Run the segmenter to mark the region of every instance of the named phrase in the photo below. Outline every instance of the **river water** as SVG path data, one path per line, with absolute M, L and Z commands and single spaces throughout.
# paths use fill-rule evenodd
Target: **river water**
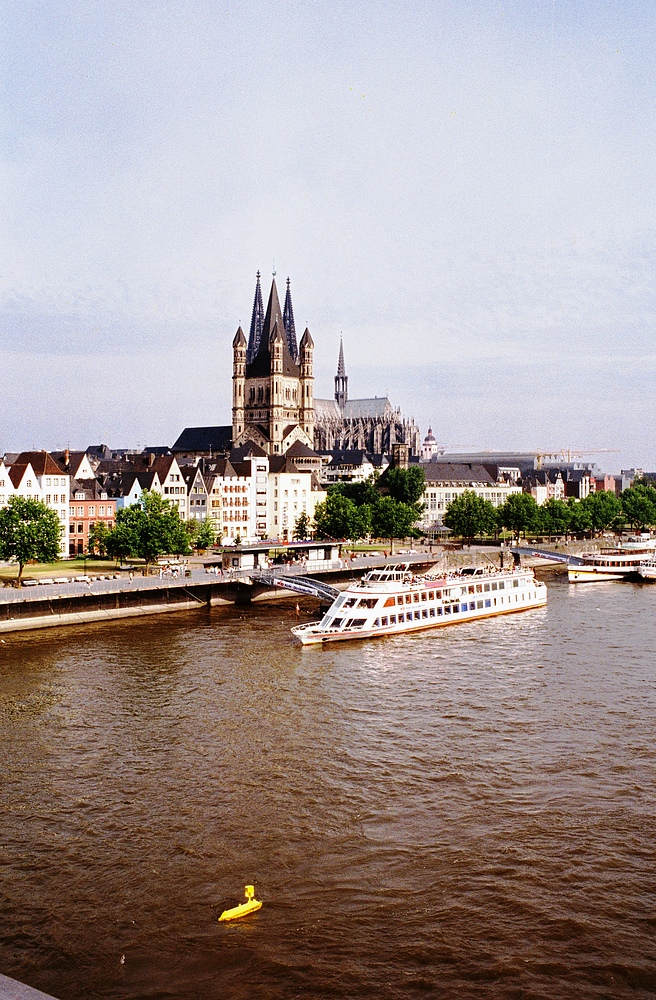
M 549 586 L 549 608 L 397 638 L 302 649 L 291 639 L 295 602 L 205 611 L 6 637 L 0 647 L 0 971 L 64 999 L 378 997 L 553 998 L 648 997 L 656 993 L 656 755 L 655 586 L 611 584 L 571 586 L 560 579 Z M 218 924 L 220 910 L 241 900 L 245 883 L 254 882 L 264 908 L 241 923 Z

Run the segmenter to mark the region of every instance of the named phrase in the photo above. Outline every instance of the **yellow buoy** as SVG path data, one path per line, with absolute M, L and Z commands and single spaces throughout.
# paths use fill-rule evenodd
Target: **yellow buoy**
M 246 902 L 224 911 L 218 918 L 219 922 L 233 920 L 245 916 L 258 910 L 262 907 L 262 902 L 254 898 L 255 894 L 255 886 L 246 884 L 245 889 Z

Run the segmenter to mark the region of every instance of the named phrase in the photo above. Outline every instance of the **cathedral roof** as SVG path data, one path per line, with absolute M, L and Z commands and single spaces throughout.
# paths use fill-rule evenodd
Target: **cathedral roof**
M 386 417 L 394 414 L 394 410 L 387 397 L 377 397 L 373 398 L 357 399 L 347 400 L 344 405 L 343 414 L 345 419 Z
M 328 419 L 336 419 L 341 421 L 342 415 L 337 402 L 335 399 L 323 399 L 315 398 L 314 401 L 315 420 Z

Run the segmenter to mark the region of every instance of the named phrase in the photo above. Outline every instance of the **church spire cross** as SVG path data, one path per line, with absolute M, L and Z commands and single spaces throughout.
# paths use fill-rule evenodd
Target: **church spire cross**
M 298 351 L 295 327 L 295 323 L 290 288 L 290 280 L 288 276 L 286 284 L 286 294 L 283 315 L 283 321 L 290 353 L 294 361 L 298 362 Z
M 250 329 L 247 351 L 247 363 L 252 362 L 259 350 L 264 322 L 264 313 L 260 280 L 260 273 L 258 269 L 256 277 L 256 285 Z

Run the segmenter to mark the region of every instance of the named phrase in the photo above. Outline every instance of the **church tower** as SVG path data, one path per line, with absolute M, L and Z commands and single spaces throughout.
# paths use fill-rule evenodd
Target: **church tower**
M 342 338 L 340 336 L 340 345 L 337 374 L 335 377 L 335 399 L 341 411 L 343 412 L 345 404 L 348 398 L 348 377 L 346 374 L 344 359 Z
M 314 422 L 313 372 L 313 342 L 308 330 L 304 331 L 300 352 L 297 347 L 292 304 L 288 281 L 284 313 L 281 308 L 274 275 L 266 311 L 262 317 L 259 271 L 248 347 L 240 327 L 233 341 L 233 445 L 237 447 L 251 440 L 270 454 L 283 455 L 294 442 L 299 440 L 311 448 L 313 444 Z M 249 359 L 251 345 L 256 354 Z
M 246 370 L 247 344 L 241 325 L 233 340 L 233 395 L 232 418 L 233 440 L 244 431 L 244 427 L 245 374 Z

